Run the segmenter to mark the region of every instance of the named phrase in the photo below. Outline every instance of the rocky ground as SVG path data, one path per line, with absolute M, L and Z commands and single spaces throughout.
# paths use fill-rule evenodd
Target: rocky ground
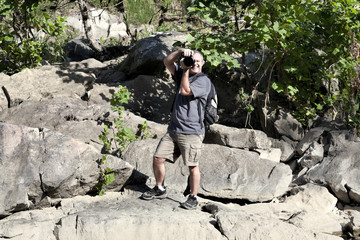
M 200 206 L 194 211 L 188 211 L 179 207 L 179 202 L 184 201 L 183 191 L 186 187 L 188 171 L 179 160 L 176 164 L 167 164 L 166 184 L 169 192 L 168 197 L 162 200 L 146 201 L 139 199 L 140 194 L 155 184 L 151 168 L 152 155 L 160 138 L 166 131 L 173 92 L 173 85 L 161 61 L 171 50 L 175 40 L 184 39 L 184 35 L 179 33 L 167 33 L 141 40 L 129 53 L 116 61 L 101 62 L 92 58 L 53 66 L 43 66 L 10 76 L 0 73 L 0 83 L 4 94 L 0 94 L 0 205 L 0 239 L 34 240 L 95 239 L 265 239 L 359 239 L 360 219 L 360 186 L 359 177 L 360 141 L 341 124 L 330 121 L 320 121 L 307 131 L 285 110 L 281 109 L 273 119 L 271 128 L 280 138 L 275 138 L 267 131 L 228 126 L 222 122 L 212 125 L 207 135 L 201 161 Z M 112 112 L 109 101 L 120 85 L 128 87 L 133 94 L 124 114 L 124 123 L 136 132 L 143 121 L 147 121 L 151 138 L 133 142 L 122 156 L 108 155 L 108 162 L 101 164 L 103 144 L 98 137 L 103 131 L 105 124 L 113 123 L 117 115 Z M 229 119 L 233 110 L 237 89 L 229 95 L 229 89 L 215 84 L 223 102 L 220 111 L 220 118 Z M 93 190 L 106 166 L 111 168 L 117 178 L 108 188 L 105 196 L 93 196 Z M 6 97 L 4 89 L 8 92 L 10 99 Z

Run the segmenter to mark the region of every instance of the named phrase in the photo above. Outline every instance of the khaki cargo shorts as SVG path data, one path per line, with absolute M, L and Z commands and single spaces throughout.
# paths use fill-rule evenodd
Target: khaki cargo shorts
M 170 162 L 174 163 L 181 155 L 183 159 L 185 166 L 198 166 L 201 153 L 201 150 L 203 146 L 204 135 L 193 135 L 179 134 L 168 132 L 162 137 L 159 143 L 155 152 L 154 157 L 163 158 Z

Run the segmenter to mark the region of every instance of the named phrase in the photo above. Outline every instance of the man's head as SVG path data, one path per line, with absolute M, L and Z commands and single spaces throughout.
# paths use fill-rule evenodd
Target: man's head
M 193 50 L 193 57 L 195 62 L 193 66 L 190 69 L 190 74 L 192 75 L 202 72 L 202 67 L 204 64 L 204 60 L 203 56 L 200 52 L 195 50 L 194 52 Z

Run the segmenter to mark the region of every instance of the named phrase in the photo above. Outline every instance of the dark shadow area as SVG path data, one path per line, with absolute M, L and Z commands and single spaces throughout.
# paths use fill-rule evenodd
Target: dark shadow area
M 227 204 L 231 203 L 240 205 L 241 206 L 252 204 L 255 204 L 259 202 L 250 202 L 249 200 L 245 199 L 233 199 L 223 198 L 211 196 L 207 196 L 203 194 L 198 194 L 198 196 L 204 199 L 207 199 L 213 201 L 222 203 Z

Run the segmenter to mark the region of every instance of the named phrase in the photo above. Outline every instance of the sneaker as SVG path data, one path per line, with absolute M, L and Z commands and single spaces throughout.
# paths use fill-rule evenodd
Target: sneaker
M 141 195 L 141 198 L 145 200 L 151 200 L 155 198 L 161 199 L 166 198 L 167 194 L 166 193 L 166 189 L 164 190 L 163 191 L 158 188 L 158 186 L 155 186 L 154 188 L 146 192 Z
M 198 202 L 196 198 L 196 196 L 195 196 L 191 194 L 190 194 L 188 198 L 185 202 L 181 203 L 180 206 L 186 209 L 191 210 L 195 209 L 197 208 Z

